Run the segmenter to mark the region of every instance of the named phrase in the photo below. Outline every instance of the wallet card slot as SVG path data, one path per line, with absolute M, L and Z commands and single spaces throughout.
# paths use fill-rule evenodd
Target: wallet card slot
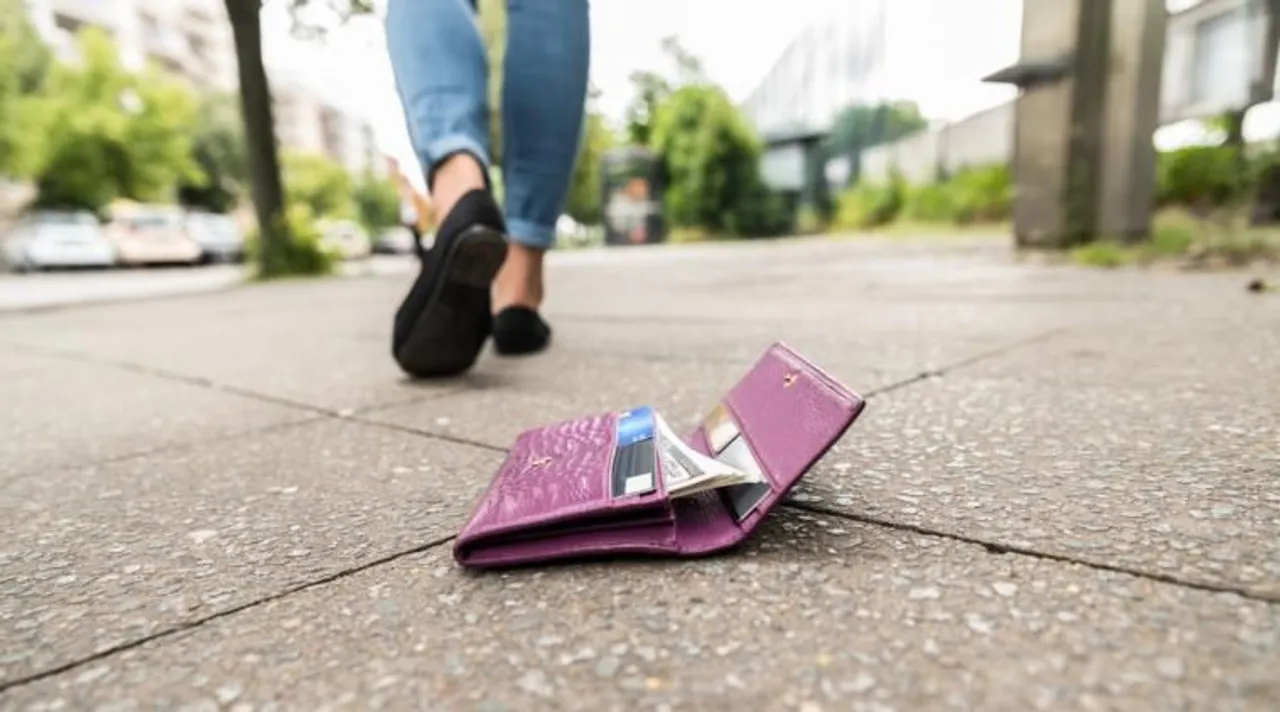
M 611 485 L 617 442 L 617 413 L 603 414 L 559 423 L 526 432 L 519 437 L 503 463 L 460 538 L 462 543 L 586 518 L 623 516 L 630 509 L 670 508 L 661 489 L 617 498 L 612 497 Z

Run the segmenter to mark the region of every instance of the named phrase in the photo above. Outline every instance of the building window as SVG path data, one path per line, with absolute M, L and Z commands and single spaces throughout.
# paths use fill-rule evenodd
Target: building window
M 71 35 L 77 34 L 86 24 L 78 19 L 71 16 L 60 13 L 54 13 L 54 24 L 60 30 Z
M 1216 108 L 1225 108 L 1242 103 L 1247 97 L 1247 89 L 1253 75 L 1249 64 L 1249 50 L 1248 17 L 1241 7 L 1201 21 L 1195 26 L 1191 94 L 1191 103 Z

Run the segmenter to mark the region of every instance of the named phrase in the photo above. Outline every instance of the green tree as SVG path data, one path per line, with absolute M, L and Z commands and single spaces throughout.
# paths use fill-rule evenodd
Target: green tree
M 171 198 L 178 183 L 199 174 L 191 155 L 189 128 L 195 117 L 195 101 L 184 86 L 151 69 L 138 76 L 130 73 L 121 65 L 115 45 L 103 31 L 89 28 L 78 37 L 82 61 L 77 67 L 55 64 L 47 77 L 43 91 L 22 104 L 20 122 L 30 129 L 38 119 L 40 131 L 27 131 L 27 167 L 37 183 L 38 205 L 74 207 L 98 210 L 117 197 L 143 201 L 159 201 Z
M 670 82 L 657 72 L 644 70 L 633 72 L 629 78 L 634 94 L 633 98 L 626 108 L 626 138 L 630 144 L 644 146 L 650 143 L 653 131 L 653 124 L 659 109 L 670 97 L 673 90 Z
M 355 188 L 351 177 L 344 168 L 323 156 L 307 154 L 286 153 L 283 157 L 284 184 L 288 203 L 306 206 L 312 216 L 319 218 L 356 218 Z
M 893 101 L 873 105 L 855 104 L 844 109 L 834 121 L 831 132 L 824 142 L 824 149 L 829 156 L 847 155 L 852 163 L 849 178 L 850 183 L 856 181 L 860 174 L 860 160 L 861 152 L 878 145 L 892 142 L 927 127 L 927 122 L 913 101 Z
M 253 202 L 259 230 L 255 256 L 259 279 L 292 274 L 296 263 L 290 233 L 299 220 L 285 214 L 285 194 L 278 148 L 275 136 L 271 92 L 263 58 L 261 15 L 262 0 L 225 0 L 233 37 L 237 62 L 241 109 Z M 373 0 L 287 0 L 298 21 L 298 29 L 305 30 L 308 26 L 299 19 L 306 10 L 320 5 L 332 11 L 338 20 L 373 11 Z
M 266 278 L 290 273 L 289 226 L 298 221 L 284 215 L 286 197 L 277 142 L 275 138 L 270 86 L 263 61 L 260 9 L 264 0 L 224 0 L 232 29 L 237 60 L 241 104 L 252 194 L 261 242 L 256 253 L 259 277 Z M 488 42 L 490 72 L 491 128 L 495 161 L 500 154 L 500 134 L 499 103 L 505 40 L 506 12 L 505 3 L 492 0 L 480 0 L 482 31 Z M 295 17 L 295 30 L 304 35 L 322 35 L 324 27 L 306 22 L 303 18 L 313 9 L 325 9 L 333 20 L 340 23 L 354 16 L 371 13 L 375 8 L 375 0 L 286 0 Z
M 385 178 L 367 173 L 356 185 L 354 191 L 354 199 L 358 219 L 368 232 L 374 235 L 387 228 L 400 224 L 400 195 L 394 184 Z
M 0 175 L 14 175 L 22 173 L 24 158 L 21 154 L 27 127 L 20 123 L 22 101 L 41 90 L 52 61 L 51 54 L 30 23 L 22 0 L 0 0 Z
M 602 220 L 602 177 L 601 173 L 603 156 L 615 143 L 615 138 L 607 122 L 594 106 L 599 92 L 593 88 L 590 93 L 583 133 L 566 202 L 566 213 L 581 224 L 596 224 Z
M 202 96 L 193 134 L 193 158 L 201 170 L 198 179 L 186 181 L 179 189 L 179 199 L 183 204 L 219 213 L 229 212 L 241 196 L 247 179 L 247 158 L 244 145 L 243 128 L 234 96 L 213 93 Z
M 751 125 L 719 87 L 707 84 L 695 84 L 679 88 L 659 108 L 654 120 L 651 146 L 661 157 L 666 173 L 666 213 L 673 226 L 698 227 L 714 232 L 748 236 L 769 232 L 777 227 L 772 210 L 762 210 L 760 202 L 773 202 L 761 180 L 759 163 L 763 148 Z
M 646 146 L 650 144 L 655 119 L 659 109 L 671 96 L 676 89 L 686 85 L 710 83 L 704 73 L 700 59 L 685 49 L 676 36 L 664 36 L 660 44 L 662 55 L 671 70 L 667 72 L 648 70 L 635 71 L 628 77 L 633 89 L 633 97 L 626 110 L 625 125 L 626 140 L 633 145 Z

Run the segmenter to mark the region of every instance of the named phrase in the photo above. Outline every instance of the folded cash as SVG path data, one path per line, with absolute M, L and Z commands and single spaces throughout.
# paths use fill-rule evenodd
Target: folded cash
M 678 437 L 660 415 L 654 413 L 657 435 L 656 440 L 668 495 L 674 498 L 690 496 L 704 491 L 737 485 L 761 482 L 762 478 L 759 472 L 744 472 L 724 462 L 704 455 L 691 448 Z

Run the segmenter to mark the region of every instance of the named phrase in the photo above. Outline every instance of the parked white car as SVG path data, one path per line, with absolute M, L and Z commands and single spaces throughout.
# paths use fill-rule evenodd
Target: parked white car
M 372 247 L 373 253 L 390 255 L 407 254 L 414 252 L 414 237 L 409 228 L 401 226 L 387 228 L 381 232 Z
M 349 220 L 329 220 L 322 222 L 319 226 L 322 244 L 345 260 L 358 259 L 370 256 L 372 252 L 372 242 L 366 231 L 358 224 Z
M 115 247 L 118 263 L 124 265 L 174 264 L 194 264 L 200 261 L 203 253 L 201 246 L 190 236 L 183 212 L 178 207 L 127 203 L 112 206 L 107 227 L 107 236 Z
M 236 221 L 232 216 L 199 211 L 187 212 L 186 220 L 188 233 L 202 250 L 201 260 L 210 263 L 241 261 L 244 257 L 245 249 L 245 235 Z
M 14 271 L 23 272 L 32 270 L 75 267 L 88 268 L 104 268 L 116 265 L 116 253 L 98 218 L 89 211 L 35 211 L 22 217 L 9 233 L 0 238 L 0 251 L 6 264 Z

